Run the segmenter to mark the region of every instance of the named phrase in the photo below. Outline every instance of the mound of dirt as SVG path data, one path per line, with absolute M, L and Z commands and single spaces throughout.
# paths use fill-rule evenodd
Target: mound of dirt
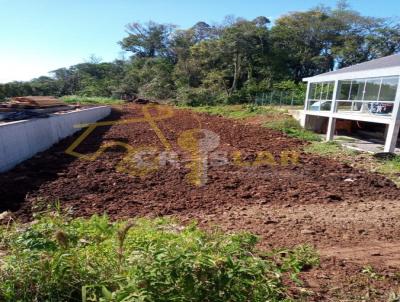
M 76 216 L 87 216 L 92 214 L 105 212 L 114 218 L 148 215 L 160 215 L 175 214 L 194 217 L 199 213 L 213 213 L 217 209 L 254 204 L 321 204 L 374 199 L 397 200 L 400 190 L 389 180 L 379 175 L 356 170 L 346 164 L 302 153 L 303 142 L 285 136 L 278 132 L 254 125 L 248 125 L 219 117 L 195 113 L 185 110 L 174 110 L 172 116 L 155 122 L 160 131 L 155 131 L 148 122 L 137 122 L 98 127 L 76 150 L 83 154 L 92 154 L 105 142 L 121 142 L 133 147 L 148 146 L 156 148 L 161 152 L 166 148 L 158 135 L 162 134 L 181 160 L 178 164 L 167 164 L 141 178 L 115 170 L 125 153 L 125 148 L 117 146 L 108 149 L 95 160 L 90 161 L 76 158 L 64 152 L 77 136 L 66 139 L 49 150 L 23 163 L 11 171 L 0 175 L 1 211 L 12 210 L 21 220 L 29 220 L 33 210 L 40 209 L 43 205 L 59 200 L 62 206 L 71 209 Z M 185 150 L 179 145 L 178 138 L 182 133 L 193 129 L 207 129 L 219 135 L 220 144 L 215 151 L 225 154 L 229 161 L 222 165 L 212 165 L 208 162 L 207 181 L 204 186 L 195 186 L 187 180 L 192 168 L 188 164 L 191 158 L 190 150 Z M 143 117 L 142 105 L 128 105 L 123 108 L 122 112 L 115 112 L 107 120 L 118 120 Z M 259 151 L 268 151 L 279 164 L 251 166 L 245 163 L 253 161 Z M 295 164 L 281 165 L 278 160 L 281 152 L 294 150 L 299 153 L 299 162 Z M 241 153 L 241 164 L 235 163 L 231 156 L 238 149 Z

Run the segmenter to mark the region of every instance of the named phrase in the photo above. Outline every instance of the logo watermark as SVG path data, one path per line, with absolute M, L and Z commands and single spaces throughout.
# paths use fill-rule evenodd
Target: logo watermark
M 269 166 L 278 166 L 297 165 L 299 161 L 299 152 L 291 150 L 281 152 L 278 159 L 271 153 L 267 151 L 261 151 L 256 153 L 253 161 L 244 160 L 241 151 L 237 150 L 229 153 L 217 150 L 220 145 L 220 136 L 216 133 L 210 130 L 201 128 L 201 125 L 197 128 L 187 130 L 180 133 L 176 143 L 186 156 L 179 156 L 156 123 L 174 116 L 174 110 L 168 106 L 153 104 L 142 106 L 142 117 L 133 118 L 114 121 L 103 121 L 89 124 L 75 125 L 80 128 L 86 128 L 78 138 L 67 148 L 66 153 L 84 160 L 93 161 L 100 157 L 102 153 L 108 149 L 116 146 L 121 147 L 125 150 L 125 154 L 116 166 L 116 171 L 138 177 L 143 177 L 152 173 L 168 165 L 178 168 L 182 165 L 190 171 L 186 176 L 186 180 L 191 184 L 198 186 L 204 186 L 207 182 L 207 173 L 210 166 L 220 166 L 229 164 L 233 164 L 237 166 L 250 168 L 268 165 Z M 132 123 L 141 123 L 148 124 L 161 142 L 163 149 L 157 147 L 152 145 L 132 146 L 126 143 L 119 141 L 107 141 L 101 144 L 96 152 L 89 154 L 83 154 L 76 151 L 77 148 L 97 127 L 129 124 Z M 151 114 L 152 110 L 156 112 L 156 116 Z

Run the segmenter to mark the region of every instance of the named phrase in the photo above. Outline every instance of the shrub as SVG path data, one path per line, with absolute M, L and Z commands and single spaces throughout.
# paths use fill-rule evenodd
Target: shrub
M 223 234 L 218 232 L 206 233 L 200 230 L 194 225 L 183 227 L 168 219 L 158 219 L 154 220 L 140 219 L 129 223 L 118 222 L 112 223 L 105 217 L 94 216 L 87 220 L 81 218 L 71 220 L 55 215 L 43 217 L 29 225 L 15 225 L 8 229 L 0 228 L 2 250 L 7 251 L 0 261 L 0 301 L 7 301 L 259 301 L 289 301 L 281 279 L 283 273 L 296 274 L 309 259 L 314 259 L 311 251 L 278 253 L 263 258 L 256 256 L 255 245 L 257 241 L 256 237 L 250 234 Z

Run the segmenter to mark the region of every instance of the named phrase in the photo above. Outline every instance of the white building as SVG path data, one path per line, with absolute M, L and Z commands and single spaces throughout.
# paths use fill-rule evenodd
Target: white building
M 327 140 L 333 140 L 337 120 L 347 120 L 376 123 L 386 125 L 384 152 L 394 152 L 399 134 L 400 122 L 400 54 L 397 54 L 378 59 L 304 79 L 308 84 L 304 111 L 303 126 L 308 129 L 321 130 L 323 124 L 325 124 Z

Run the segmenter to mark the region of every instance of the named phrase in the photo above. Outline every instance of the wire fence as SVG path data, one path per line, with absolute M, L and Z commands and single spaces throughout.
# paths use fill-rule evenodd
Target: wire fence
M 254 105 L 263 106 L 267 105 L 278 106 L 285 106 L 289 105 L 292 106 L 299 106 L 304 105 L 304 100 L 305 96 L 301 93 L 294 91 L 275 90 L 273 91 L 262 93 L 258 95 L 254 98 Z

